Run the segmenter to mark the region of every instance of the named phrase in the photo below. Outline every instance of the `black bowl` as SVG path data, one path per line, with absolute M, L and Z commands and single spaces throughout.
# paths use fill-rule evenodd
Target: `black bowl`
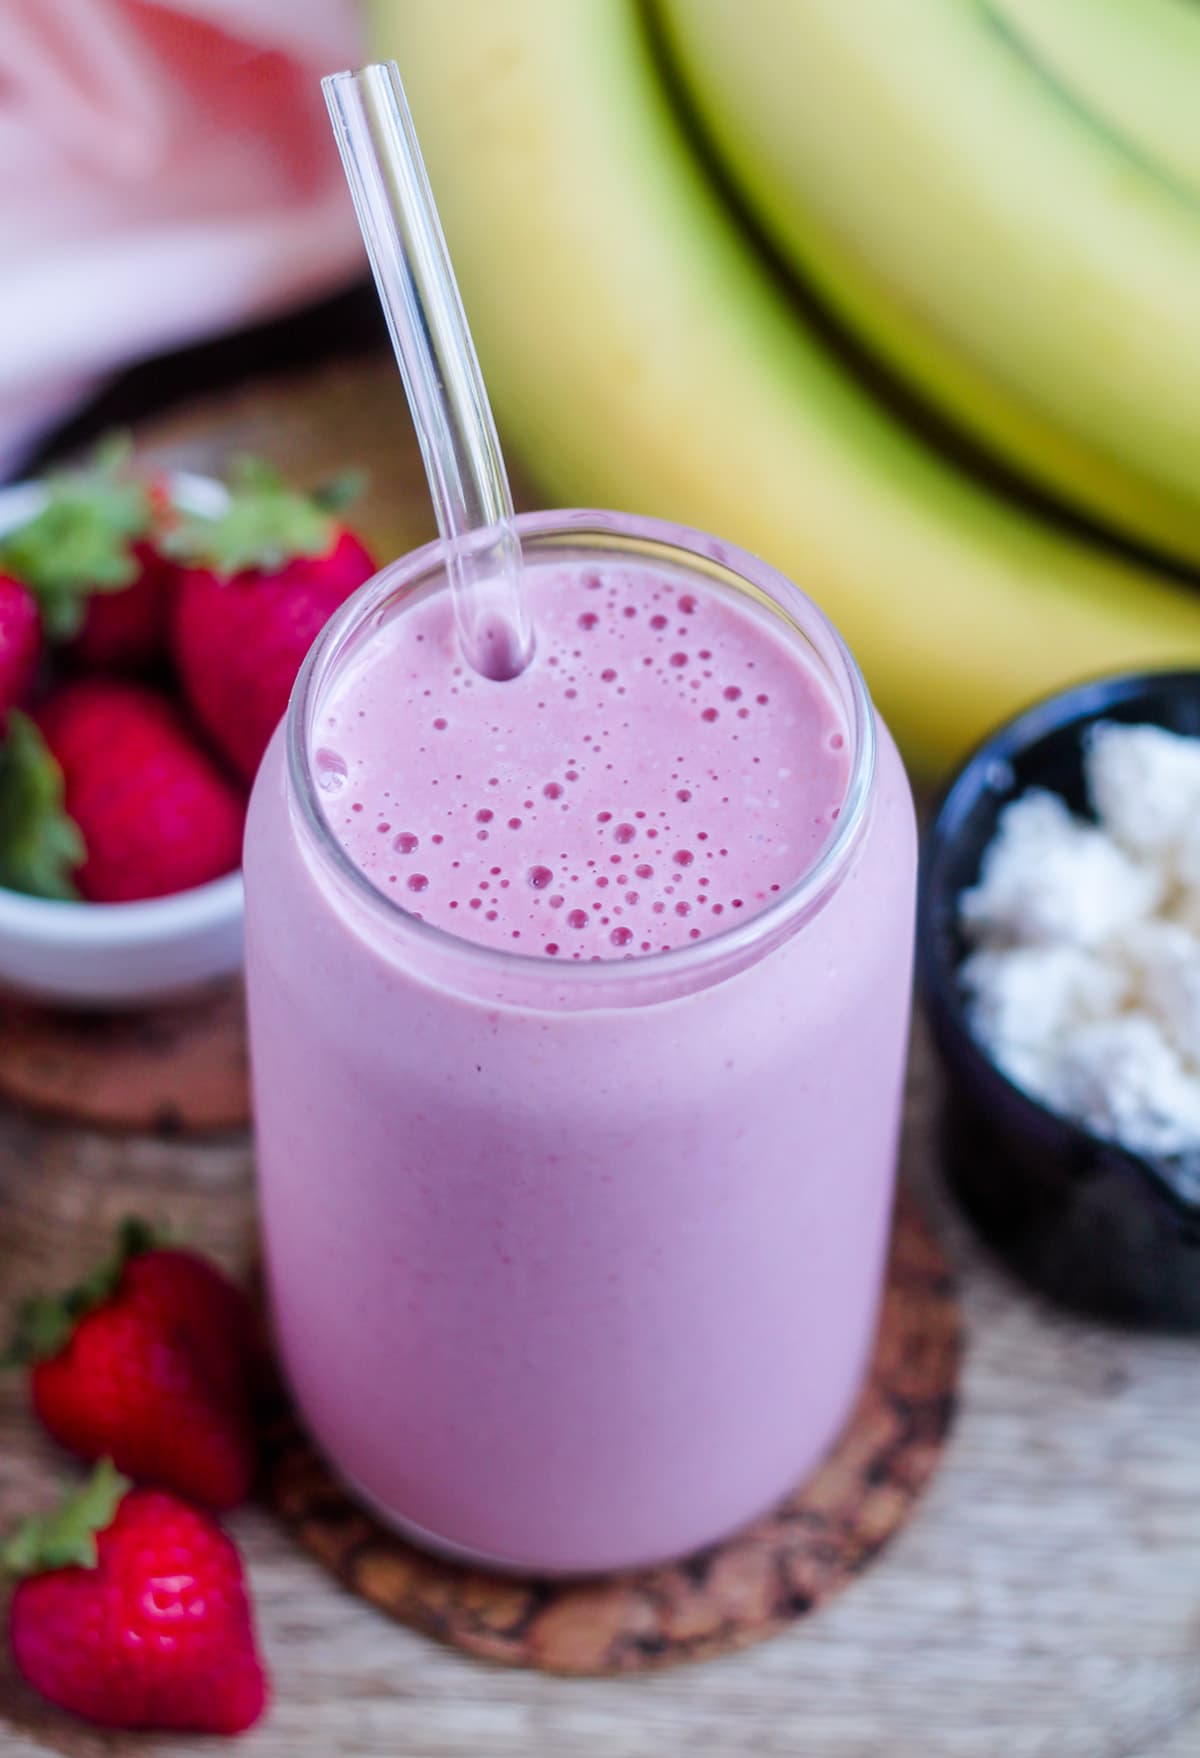
M 1088 813 L 1083 774 L 1083 734 L 1099 719 L 1152 724 L 1200 737 L 1200 672 L 1163 672 L 1100 679 L 1036 704 L 982 743 L 950 783 L 925 838 L 918 912 L 918 979 L 945 1072 L 942 1126 L 943 1163 L 955 1193 L 984 1237 L 1023 1279 L 1064 1305 L 1123 1321 L 1200 1330 L 1200 1155 L 1158 1159 L 1123 1149 L 1064 1119 L 1019 1089 L 1000 1071 L 969 1031 L 957 974 L 966 946 L 957 921 L 960 893 L 974 883 L 1002 807 L 1033 784 L 1058 792 L 1078 813 Z

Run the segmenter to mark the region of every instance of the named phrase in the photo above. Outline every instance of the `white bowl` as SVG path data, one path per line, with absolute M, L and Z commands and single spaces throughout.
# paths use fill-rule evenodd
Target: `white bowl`
M 174 896 L 138 902 L 109 904 L 47 900 L 0 888 L 0 985 L 37 1000 L 74 1008 L 128 1008 L 176 997 L 237 973 L 242 963 L 243 890 L 240 871 Z M 181 473 L 170 477 L 173 498 L 183 507 L 200 512 L 220 510 L 225 489 L 212 479 Z M 42 492 L 36 484 L 0 488 L 0 536 L 37 512 Z

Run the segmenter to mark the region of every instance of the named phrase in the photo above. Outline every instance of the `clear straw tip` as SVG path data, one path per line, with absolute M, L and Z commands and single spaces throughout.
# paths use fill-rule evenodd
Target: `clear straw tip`
M 509 678 L 522 671 L 532 655 L 533 640 L 523 588 L 521 548 L 513 520 L 512 497 L 493 417 L 410 113 L 394 61 L 327 76 L 322 87 L 413 416 L 443 542 L 457 628 L 465 656 L 476 671 L 491 679 Z

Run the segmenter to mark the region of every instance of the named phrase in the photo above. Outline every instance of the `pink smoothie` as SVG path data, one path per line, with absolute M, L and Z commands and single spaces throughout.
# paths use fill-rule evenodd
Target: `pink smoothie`
M 833 830 L 846 789 L 849 765 L 844 719 L 827 685 L 751 607 L 681 587 L 645 570 L 578 565 L 533 572 L 530 595 L 539 648 L 526 674 L 502 685 L 475 677 L 458 656 L 452 617 L 444 594 L 397 618 L 337 683 L 320 717 L 314 756 L 329 824 L 357 866 L 401 906 L 440 927 L 483 944 L 574 960 L 645 956 L 702 938 L 771 901 L 809 867 Z
M 836 1436 L 858 1391 L 873 1341 L 890 1207 L 908 1012 L 915 854 L 912 802 L 894 746 L 880 726 L 872 778 L 870 705 L 813 607 L 761 565 L 739 556 L 722 573 L 776 594 L 815 645 L 763 604 L 719 594 L 707 581 L 711 544 L 668 527 L 591 514 L 631 539 L 623 553 L 579 555 L 572 515 L 536 515 L 525 528 L 538 657 L 523 678 L 494 684 L 468 674 L 457 654 L 444 590 L 404 598 L 394 582 L 437 586 L 436 560 L 414 558 L 368 588 L 327 639 L 293 705 L 293 762 L 278 734 L 254 790 L 246 848 L 247 961 L 264 1243 L 279 1349 L 306 1423 L 341 1473 L 390 1518 L 430 1542 L 524 1570 L 587 1571 L 634 1565 L 704 1545 L 760 1512 L 814 1466 Z

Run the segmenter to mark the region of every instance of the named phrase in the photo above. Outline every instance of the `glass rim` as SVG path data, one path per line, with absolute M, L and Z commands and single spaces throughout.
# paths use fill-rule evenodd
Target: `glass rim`
M 834 832 L 811 863 L 776 898 L 751 915 L 697 941 L 639 957 L 562 962 L 534 952 L 483 945 L 419 918 L 377 888 L 351 858 L 325 818 L 309 756 L 311 715 L 325 660 L 378 604 L 399 589 L 412 589 L 443 569 L 444 544 L 439 537 L 384 566 L 352 594 L 327 623 L 306 656 L 291 694 L 285 718 L 286 775 L 312 847 L 326 867 L 392 933 L 443 956 L 540 983 L 602 991 L 650 978 L 669 983 L 750 954 L 814 913 L 842 876 L 865 826 L 875 780 L 877 743 L 873 705 L 860 668 L 839 632 L 814 600 L 785 575 L 750 552 L 695 528 L 656 518 L 594 509 L 558 509 L 517 514 L 515 525 L 522 540 L 537 544 L 589 538 L 618 550 L 622 541 L 672 552 L 673 562 L 697 574 L 728 575 L 766 601 L 784 626 L 828 666 L 828 656 L 816 648 L 803 624 L 791 615 L 792 607 L 814 623 L 843 669 L 854 761 Z

